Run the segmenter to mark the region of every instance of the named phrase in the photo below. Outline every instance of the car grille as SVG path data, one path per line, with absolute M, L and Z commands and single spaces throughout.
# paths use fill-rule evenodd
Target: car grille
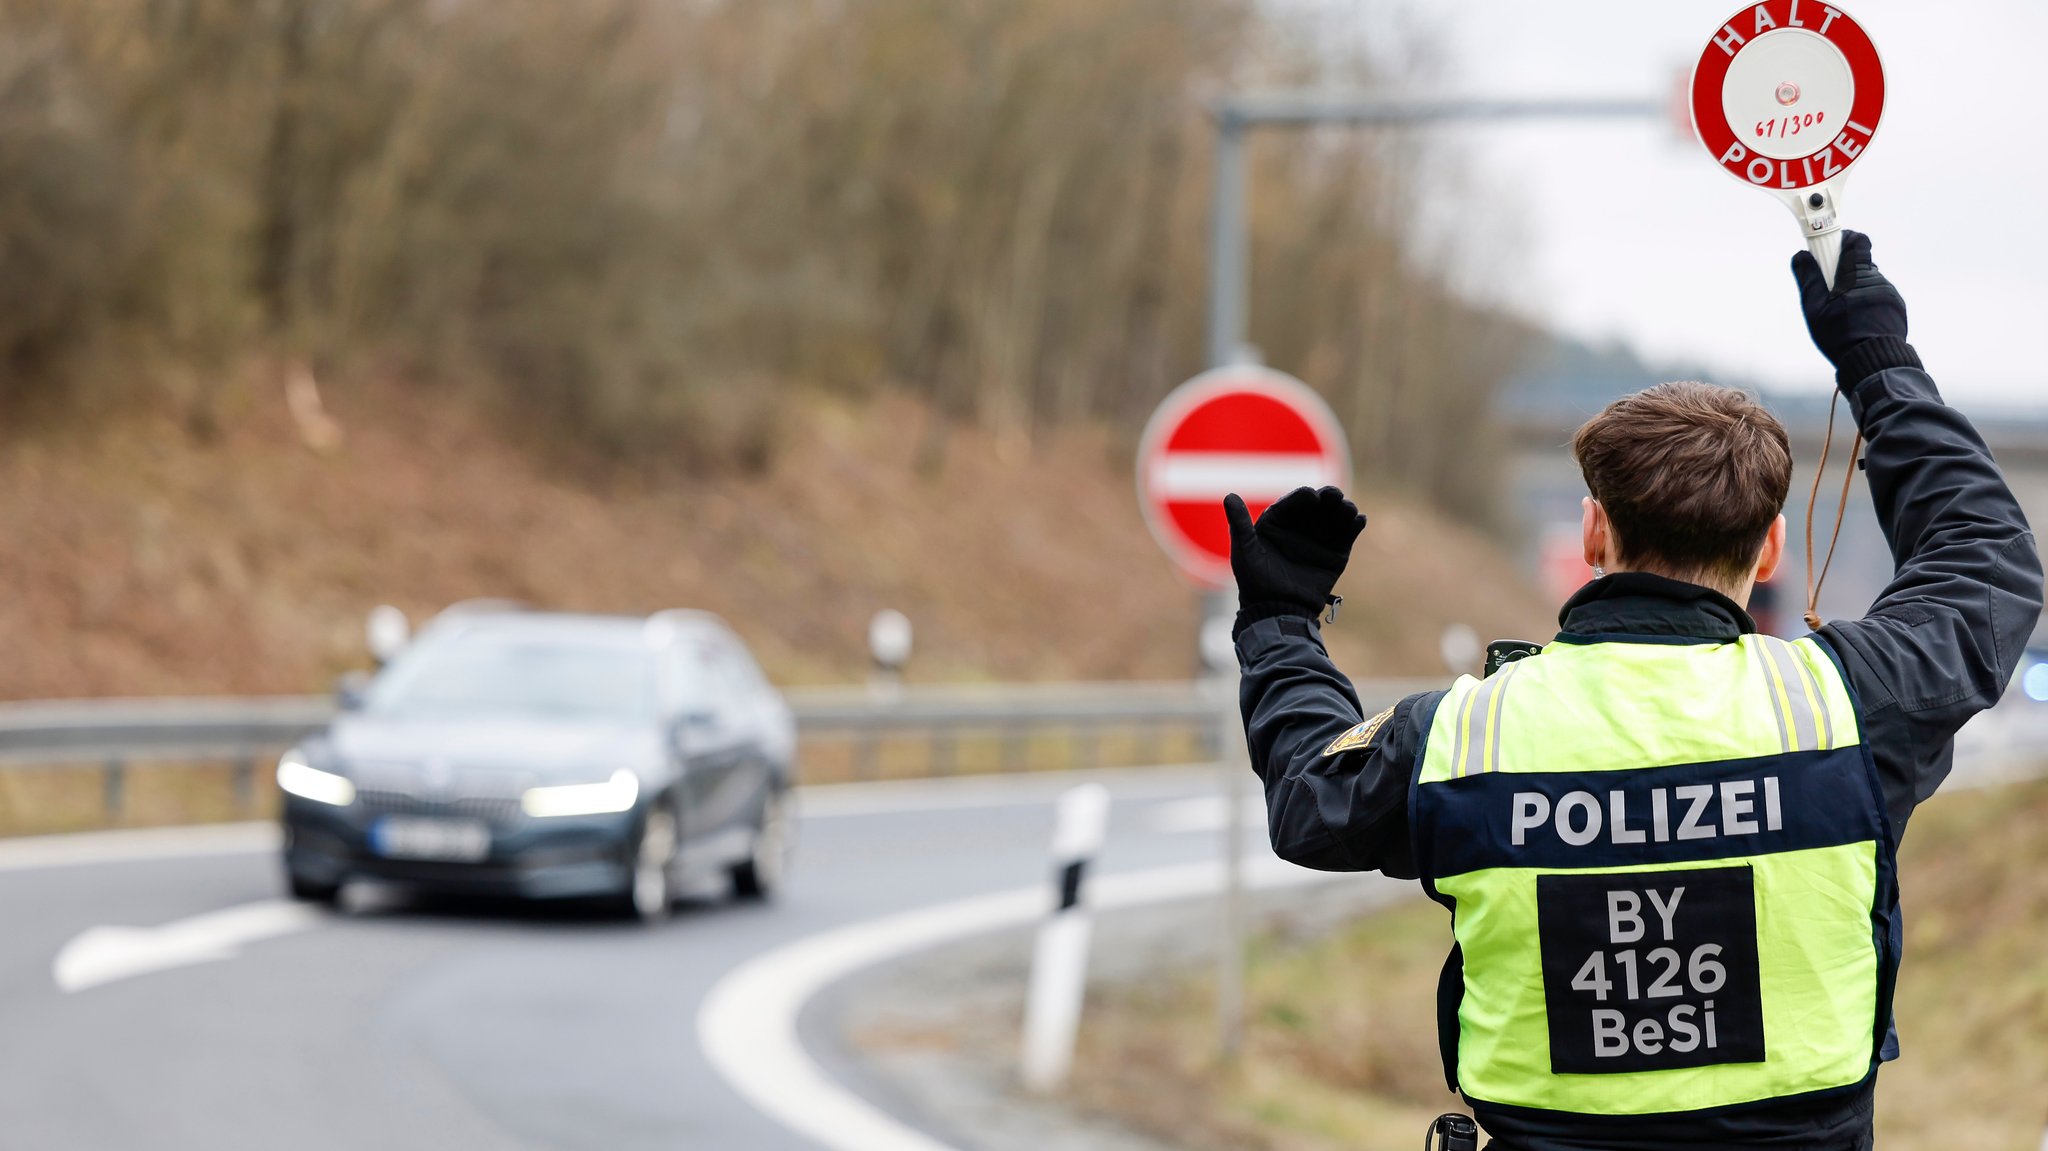
M 508 827 L 524 819 L 520 799 L 511 797 L 467 797 L 438 801 L 396 791 L 372 789 L 358 789 L 358 800 L 365 810 L 374 814 L 392 814 L 476 819 L 495 827 Z

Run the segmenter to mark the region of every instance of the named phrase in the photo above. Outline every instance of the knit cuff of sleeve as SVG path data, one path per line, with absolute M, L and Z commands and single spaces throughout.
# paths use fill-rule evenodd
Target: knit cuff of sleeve
M 1266 601 L 1242 606 L 1237 614 L 1232 633 L 1234 642 L 1248 626 L 1261 620 L 1284 617 L 1293 617 L 1313 620 L 1319 614 L 1301 604 L 1287 601 Z
M 1844 392 L 1851 392 L 1863 381 L 1887 369 L 1904 367 L 1925 370 L 1916 349 L 1902 337 L 1882 336 L 1866 339 L 1852 346 L 1837 365 L 1837 384 Z

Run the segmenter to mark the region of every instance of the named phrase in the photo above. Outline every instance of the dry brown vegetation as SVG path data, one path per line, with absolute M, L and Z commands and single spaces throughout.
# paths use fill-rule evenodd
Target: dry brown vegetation
M 1384 67 L 1324 35 L 1313 9 L 1231 0 L 890 0 L 741 3 L 609 0 L 0 0 L 0 438 L 0 637 L 17 656 L 0 669 L 0 696 L 317 690 L 359 660 L 362 611 L 388 599 L 419 617 L 458 599 L 503 594 L 551 607 L 630 610 L 694 604 L 732 616 L 785 681 L 857 677 L 864 620 L 879 606 L 903 607 L 919 625 L 919 677 L 1181 676 L 1190 668 L 1193 607 L 1140 527 L 1126 477 L 1135 424 L 1165 390 L 1200 367 L 1210 93 L 1267 82 L 1374 83 Z M 1337 641 L 1357 673 L 1432 672 L 1442 623 L 1541 635 L 1548 622 L 1478 534 L 1438 524 L 1433 507 L 1482 524 L 1490 508 L 1489 399 L 1525 334 L 1456 300 L 1405 238 L 1409 190 L 1391 137 L 1274 135 L 1254 149 L 1255 335 L 1270 361 L 1311 378 L 1350 425 L 1373 520 Z
M 913 679 L 1185 677 L 1193 663 L 1196 602 L 1148 537 L 1130 492 L 1128 449 L 1113 436 L 1083 429 L 1047 438 L 1026 454 L 1006 454 L 994 434 L 962 429 L 935 470 L 917 464 L 919 433 L 934 417 L 920 400 L 886 395 L 859 402 L 812 397 L 778 428 L 786 449 L 756 475 L 701 476 L 588 461 L 547 466 L 459 398 L 415 386 L 344 388 L 331 408 L 345 438 L 324 455 L 302 446 L 280 396 L 262 387 L 233 392 L 211 440 L 195 444 L 160 414 L 53 432 L 0 452 L 0 638 L 12 656 L 0 666 L 0 697 L 322 691 L 336 672 L 361 665 L 363 612 L 386 600 L 420 618 L 458 599 L 502 595 L 556 608 L 643 612 L 676 605 L 712 609 L 732 619 L 783 682 L 845 681 L 863 674 L 866 620 L 882 606 L 905 609 L 919 629 Z M 1365 494 L 1374 518 L 1344 588 L 1349 603 L 1331 639 L 1355 675 L 1434 673 L 1440 628 L 1454 617 L 1492 633 L 1543 634 L 1546 612 L 1485 540 L 1398 496 Z
M 1434 1033 L 1434 986 L 1450 937 L 1447 915 L 1434 904 L 1422 902 L 1362 921 L 1335 936 L 1310 942 L 1260 941 L 1251 967 L 1251 1039 L 1240 1070 L 1226 1072 L 1215 1064 L 1210 985 L 1199 977 L 1113 991 L 1093 1001 L 1076 1082 L 1083 1104 L 1155 1132 L 1181 1147 L 1278 1151 L 1402 1151 L 1415 1145 L 1429 1118 L 1458 1104 L 1444 1089 Z M 1908 955 L 1896 1004 L 1905 1057 L 1880 1073 L 1878 1145 L 1890 1151 L 1950 1151 L 1956 1147 L 2032 1151 L 2048 1121 L 2040 1086 L 2048 1079 L 2048 839 L 2048 784 L 1938 797 L 1916 815 L 1902 858 Z
M 972 423 L 1009 451 L 1060 428 L 1102 420 L 1126 433 L 1164 390 L 1199 367 L 1209 138 L 1200 99 L 1235 85 L 1374 82 L 1378 74 L 1304 10 L 1237 0 L 790 0 L 768 3 L 581 0 L 0 0 L 0 303 L 0 417 L 18 439 L 23 422 L 144 407 L 174 410 L 201 438 L 216 432 L 251 353 L 276 378 L 303 362 L 334 389 L 366 377 L 466 383 L 472 399 L 537 436 L 719 473 L 764 466 L 787 407 L 816 388 L 845 396 L 904 389 L 942 416 L 914 433 L 926 465 L 942 456 L 949 428 Z M 1456 300 L 1408 241 L 1404 145 L 1366 134 L 1275 136 L 1255 150 L 1256 343 L 1327 392 L 1354 432 L 1368 473 L 1478 521 L 1489 509 L 1485 411 L 1523 333 Z

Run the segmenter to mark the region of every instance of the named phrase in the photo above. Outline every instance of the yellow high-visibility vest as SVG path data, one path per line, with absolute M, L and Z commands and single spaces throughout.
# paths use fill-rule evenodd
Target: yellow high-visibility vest
M 1890 1015 L 1895 864 L 1881 790 L 1844 676 L 1818 643 L 1747 635 L 1734 642 L 1558 642 L 1483 681 L 1462 678 L 1441 701 L 1427 732 L 1412 795 L 1416 856 L 1429 892 L 1453 909 L 1457 949 L 1445 973 L 1447 1071 L 1467 1098 L 1491 1104 L 1593 1115 L 1680 1114 L 1856 1085 L 1873 1074 Z

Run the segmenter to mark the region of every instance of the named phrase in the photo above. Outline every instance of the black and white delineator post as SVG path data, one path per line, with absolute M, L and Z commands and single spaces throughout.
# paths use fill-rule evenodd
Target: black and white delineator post
M 412 636 L 410 621 L 402 610 L 389 604 L 382 604 L 372 609 L 365 620 L 366 646 L 379 669 L 394 659 L 410 643 Z
M 1102 784 L 1091 783 L 1072 788 L 1060 797 L 1052 846 L 1056 903 L 1037 938 L 1027 1003 L 1021 1054 L 1021 1079 L 1027 1090 L 1046 1094 L 1063 1086 L 1070 1072 L 1086 985 L 1091 922 L 1082 896 L 1088 866 L 1099 852 L 1105 840 L 1110 794 Z
M 901 696 L 904 668 L 913 648 L 913 631 L 911 621 L 902 613 L 893 609 L 884 609 L 876 613 L 871 619 L 868 631 L 871 657 L 870 695 L 878 701 L 894 702 Z
M 1876 47 L 1862 26 L 1838 7 L 1815 0 L 1774 0 L 1744 7 L 1711 37 L 1692 75 L 1691 108 L 1696 133 L 1723 169 L 1742 181 L 1778 196 L 1798 219 L 1809 246 L 1832 287 L 1840 256 L 1840 196 L 1849 171 L 1873 140 L 1883 114 L 1886 96 L 1884 71 Z

